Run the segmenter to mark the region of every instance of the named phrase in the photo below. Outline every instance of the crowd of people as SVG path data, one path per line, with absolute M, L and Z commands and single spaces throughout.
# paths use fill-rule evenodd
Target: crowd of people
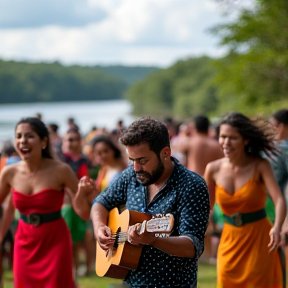
M 0 202 L 2 206 L 0 236 L 1 258 L 6 257 L 14 272 L 15 288 L 38 287 L 76 287 L 77 277 L 83 274 L 90 275 L 95 269 L 96 239 L 103 250 L 111 249 L 112 237 L 107 223 L 108 213 L 112 208 L 124 206 L 128 209 L 150 214 L 171 213 L 177 218 L 172 235 L 168 238 L 156 238 L 147 233 L 140 235 L 135 227 L 130 227 L 128 237 L 130 244 L 143 246 L 138 268 L 127 272 L 124 282 L 130 287 L 197 287 L 197 267 L 199 260 L 217 264 L 217 287 L 240 288 L 283 288 L 286 284 L 286 260 L 288 256 L 288 217 L 286 217 L 288 172 L 288 109 L 280 109 L 265 119 L 260 117 L 253 119 L 236 112 L 229 113 L 211 125 L 206 115 L 199 115 L 178 124 L 172 119 L 157 120 L 149 117 L 140 118 L 126 128 L 120 120 L 114 130 L 92 128 L 90 133 L 84 136 L 73 118 L 69 119 L 65 135 L 59 135 L 57 124 L 45 124 L 37 117 L 26 118 L 19 121 L 15 129 L 15 142 L 4 146 L 0 166 Z M 81 255 L 85 257 L 85 269 L 80 265 Z

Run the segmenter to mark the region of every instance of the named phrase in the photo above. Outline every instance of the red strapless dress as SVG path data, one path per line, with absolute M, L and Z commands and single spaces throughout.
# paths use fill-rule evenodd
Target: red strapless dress
M 18 226 L 15 237 L 14 258 L 13 273 L 14 271 L 14 288 L 74 288 L 75 286 L 73 279 L 72 264 L 72 246 L 71 237 L 67 225 L 62 217 L 57 220 L 41 224 L 38 227 L 25 223 L 21 218 L 18 222 Z M 13 190 L 13 201 L 15 208 L 24 214 L 39 213 L 50 213 L 60 210 L 63 202 L 64 192 L 51 189 L 45 189 L 33 195 L 26 195 L 17 191 Z

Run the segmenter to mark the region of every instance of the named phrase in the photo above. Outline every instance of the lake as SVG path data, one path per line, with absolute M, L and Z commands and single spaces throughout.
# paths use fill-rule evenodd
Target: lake
M 129 125 L 135 118 L 131 116 L 132 106 L 127 100 L 112 100 L 110 101 L 91 101 L 73 102 L 33 103 L 0 105 L 0 149 L 2 141 L 11 140 L 14 138 L 14 131 L 15 125 L 21 118 L 35 116 L 37 112 L 42 114 L 42 120 L 47 124 L 54 122 L 59 126 L 59 130 L 60 134 L 65 133 L 67 126 L 67 120 L 69 117 L 73 117 L 80 128 L 82 133 L 85 134 L 89 132 L 93 126 L 100 128 L 104 128 L 111 130 L 116 127 L 117 121 L 121 119 L 123 120 L 125 126 Z

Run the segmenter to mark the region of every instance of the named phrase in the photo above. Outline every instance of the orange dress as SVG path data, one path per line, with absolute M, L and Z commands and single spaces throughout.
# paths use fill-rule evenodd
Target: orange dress
M 227 223 L 224 224 L 223 230 L 218 250 L 217 263 L 217 288 L 283 288 L 283 275 L 280 257 L 278 251 L 269 252 L 268 244 L 270 241 L 269 232 L 272 227 L 271 222 L 266 218 L 237 227 Z M 225 215 L 231 216 L 235 213 L 249 213 L 257 211 L 265 207 L 266 195 L 265 185 L 252 177 L 246 184 L 232 195 L 228 194 L 222 187 L 216 185 L 216 200 Z

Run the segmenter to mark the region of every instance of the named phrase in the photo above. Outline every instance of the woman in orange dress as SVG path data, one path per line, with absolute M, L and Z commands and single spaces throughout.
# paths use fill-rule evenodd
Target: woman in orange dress
M 269 162 L 261 157 L 261 153 L 270 153 L 275 151 L 271 139 L 260 126 L 242 114 L 233 112 L 227 115 L 222 119 L 218 128 L 219 142 L 224 153 L 224 158 L 209 163 L 206 168 L 205 176 L 211 195 L 211 207 L 214 203 L 214 199 L 219 204 L 224 214 L 225 221 L 218 251 L 217 262 L 217 288 L 284 288 L 285 278 L 278 247 L 280 240 L 280 234 L 286 211 L 284 199 L 274 177 Z M 276 209 L 276 218 L 273 226 L 265 214 L 266 188 L 269 190 Z

